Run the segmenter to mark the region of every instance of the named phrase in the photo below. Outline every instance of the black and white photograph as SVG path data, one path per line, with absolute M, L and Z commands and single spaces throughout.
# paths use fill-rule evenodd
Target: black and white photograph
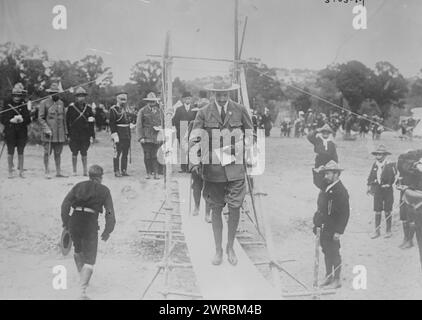
M 422 0 L 0 0 L 0 300 L 153 300 L 155 319 L 240 315 L 269 316 L 265 300 L 422 300 Z

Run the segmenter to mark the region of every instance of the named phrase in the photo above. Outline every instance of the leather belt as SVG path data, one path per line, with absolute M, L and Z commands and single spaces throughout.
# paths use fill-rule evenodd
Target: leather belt
M 84 207 L 77 207 L 73 209 L 75 210 L 73 211 L 78 211 L 86 213 L 96 213 L 96 211 L 92 209 Z

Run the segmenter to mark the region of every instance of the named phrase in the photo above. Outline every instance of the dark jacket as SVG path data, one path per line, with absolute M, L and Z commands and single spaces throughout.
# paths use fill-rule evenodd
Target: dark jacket
M 136 130 L 138 142 L 139 141 L 144 138 L 146 143 L 152 143 L 157 144 L 161 142 L 157 140 L 159 131 L 155 130 L 154 127 L 158 127 L 162 128 L 164 119 L 164 115 L 162 111 L 159 106 L 152 107 L 148 105 L 146 105 L 138 112 L 136 124 Z
M 10 100 L 5 102 L 3 110 L 8 110 L 1 114 L 0 115 L 0 120 L 4 127 L 4 132 L 6 140 L 27 140 L 28 136 L 27 126 L 31 123 L 30 112 L 29 112 L 26 104 L 16 103 L 12 101 L 14 100 Z M 21 115 L 23 119 L 23 122 L 15 124 L 9 121 L 17 115 Z
M 367 181 L 367 185 L 370 186 L 377 186 L 392 187 L 395 182 L 397 172 L 395 163 L 389 163 L 387 162 L 384 166 L 382 170 L 381 177 L 381 183 L 378 182 L 377 176 L 377 172 L 378 168 L 376 164 L 376 162 L 375 161 L 371 168 Z
M 110 108 L 110 115 L 109 122 L 110 130 L 111 134 L 118 132 L 119 140 L 130 140 L 131 136 L 130 123 L 132 123 L 131 118 L 127 110 L 116 105 L 115 105 Z
M 244 154 L 237 155 L 237 159 L 242 160 L 242 163 L 232 163 L 222 166 L 216 157 L 213 151 L 213 144 L 215 149 L 223 147 L 227 147 L 231 148 L 231 154 L 235 156 L 234 142 L 227 139 L 225 143 L 219 136 L 217 141 L 212 140 L 214 129 L 220 134 L 223 132 L 230 133 L 234 135 L 233 130 L 240 129 L 242 133 L 249 129 L 253 135 L 253 125 L 250 117 L 245 107 L 230 100 L 227 107 L 226 117 L 223 122 L 215 102 L 215 100 L 205 107 L 199 110 L 193 124 L 192 132 L 190 136 L 190 143 L 191 147 L 198 143 L 202 146 L 207 146 L 207 143 L 203 140 L 208 138 L 208 149 L 205 150 L 201 149 L 201 159 L 203 176 L 205 180 L 215 182 L 223 182 L 240 180 L 245 178 Z
M 64 200 L 61 207 L 61 215 L 63 226 L 68 226 L 70 209 L 78 207 L 88 208 L 93 210 L 97 213 L 85 213 L 95 215 L 97 220 L 99 215 L 105 208 L 105 217 L 106 223 L 104 233 L 111 233 L 114 229 L 116 221 L 112 198 L 109 189 L 105 186 L 97 182 L 90 180 L 77 183 L 67 195 Z
M 172 124 L 176 127 L 176 135 L 178 140 L 180 140 L 181 134 L 183 137 L 184 133 L 185 132 L 180 132 L 181 130 L 181 122 L 184 121 L 188 122 L 188 124 L 185 129 L 187 129 L 189 123 L 195 119 L 196 113 L 195 108 L 193 104 L 191 104 L 190 107 L 189 111 L 186 111 L 186 109 L 184 105 L 181 106 L 177 108 L 174 115 L 172 120 Z
M 422 173 L 418 171 L 415 167 L 415 163 L 417 163 L 422 157 L 422 149 L 417 150 L 413 150 L 399 156 L 397 164 L 397 168 L 400 174 L 400 179 L 401 179 L 400 183 L 409 187 L 413 189 L 422 190 Z
M 332 188 L 328 187 L 325 191 L 321 191 L 318 198 L 318 210 L 314 218 L 314 222 L 315 226 L 319 227 L 322 225 L 325 232 L 343 234 L 347 225 L 350 216 L 349 197 L 348 192 L 340 180 Z
M 90 138 L 95 136 L 93 122 L 89 122 L 88 120 L 90 117 L 94 118 L 94 115 L 92 109 L 88 104 L 75 102 L 69 105 L 66 114 L 66 122 L 68 130 L 69 137 L 72 139 L 76 139 L 80 138 L 89 140 Z
M 321 138 L 317 136 L 317 131 L 313 131 L 307 135 L 308 141 L 314 145 L 314 152 L 316 153 L 315 162 L 315 168 L 325 165 L 332 160 L 338 163 L 338 156 L 336 150 L 336 144 L 332 141 L 328 141 L 326 150 Z

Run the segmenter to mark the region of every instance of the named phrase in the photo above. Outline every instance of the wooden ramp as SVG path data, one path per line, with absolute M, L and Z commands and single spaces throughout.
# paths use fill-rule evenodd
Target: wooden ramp
M 179 189 L 180 203 L 180 210 L 182 217 L 182 227 L 185 237 L 193 269 L 196 275 L 200 291 L 204 299 L 211 300 L 221 299 L 224 300 L 244 300 L 263 299 L 272 300 L 281 299 L 281 293 L 277 292 L 270 282 L 265 279 L 246 254 L 243 249 L 236 240 L 234 249 L 238 258 L 238 262 L 237 266 L 233 266 L 228 263 L 226 254 L 224 254 L 223 264 L 219 266 L 212 265 L 211 261 L 215 252 L 214 242 L 212 228 L 211 224 L 206 223 L 204 219 L 205 214 L 203 199 L 201 199 L 201 212 L 197 217 L 189 216 L 190 176 L 184 177 L 177 177 Z M 223 249 L 227 241 L 227 224 L 224 222 L 223 239 Z M 193 196 L 191 199 L 193 208 Z

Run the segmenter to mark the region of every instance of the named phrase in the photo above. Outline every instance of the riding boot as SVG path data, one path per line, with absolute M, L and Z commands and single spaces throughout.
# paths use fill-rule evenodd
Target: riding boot
M 8 178 L 11 179 L 13 178 L 13 155 L 9 155 L 7 156 L 8 160 Z
M 81 159 L 82 159 L 83 169 L 83 176 L 88 176 L 87 161 L 87 156 L 82 156 Z
M 75 177 L 77 174 L 77 156 L 72 156 L 72 160 L 73 174 Z
M 91 265 L 85 264 L 82 268 L 80 274 L 80 280 L 81 294 L 80 298 L 83 300 L 89 299 L 89 298 L 86 293 L 87 287 L 88 289 L 89 282 L 93 272 L 93 266 Z
M 379 212 L 375 213 L 375 229 L 374 234 L 370 237 L 373 239 L 378 238 L 380 235 L 381 217 L 382 219 L 381 213 L 377 213 Z
M 19 155 L 18 156 L 18 166 L 19 174 L 20 178 L 25 178 L 24 173 L 24 156 L 25 155 L 21 154 Z

